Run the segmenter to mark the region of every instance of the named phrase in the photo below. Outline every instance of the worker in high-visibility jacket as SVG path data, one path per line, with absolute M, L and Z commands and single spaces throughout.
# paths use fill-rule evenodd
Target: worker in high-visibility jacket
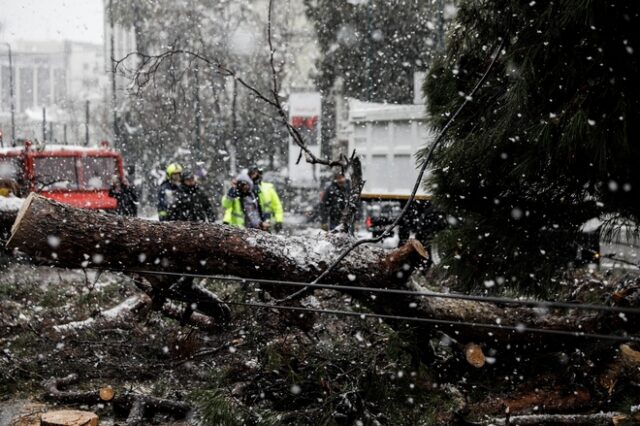
M 248 174 L 254 183 L 253 190 L 259 200 L 260 208 L 264 215 L 269 216 L 273 226 L 272 228 L 274 232 L 281 232 L 284 217 L 284 213 L 281 201 L 276 191 L 275 187 L 272 183 L 264 182 L 262 180 L 263 171 L 258 165 L 251 165 L 248 170 Z
M 270 220 L 271 216 L 262 212 L 258 198 L 253 191 L 253 182 L 249 176 L 245 173 L 241 173 L 232 182 L 232 186 L 227 193 L 222 199 L 222 205 L 225 210 L 223 223 L 239 227 L 259 229 L 267 231 L 272 227 Z
M 181 183 L 181 174 L 183 170 L 182 166 L 176 162 L 168 165 L 166 172 L 166 178 L 160 186 L 158 191 L 157 206 L 158 216 L 160 221 L 165 221 L 169 220 L 169 212 L 173 207 L 176 202 Z

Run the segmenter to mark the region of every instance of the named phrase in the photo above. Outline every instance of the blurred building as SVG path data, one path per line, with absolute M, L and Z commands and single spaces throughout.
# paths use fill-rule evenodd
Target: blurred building
M 108 92 L 110 97 L 113 96 L 113 82 L 112 78 L 115 73 L 116 100 L 125 96 L 126 89 L 130 82 L 128 78 L 124 76 L 124 69 L 116 69 L 116 62 L 124 59 L 128 54 L 136 52 L 136 45 L 135 32 L 133 26 L 124 26 L 115 22 L 111 22 L 111 12 L 110 10 L 111 0 L 103 0 L 103 12 L 104 22 L 103 29 L 104 33 L 103 56 L 103 62 L 102 67 L 108 78 Z M 121 65 L 131 69 L 135 64 L 135 58 L 133 56 Z
M 86 101 L 99 100 L 103 97 L 103 89 L 106 79 L 103 69 L 103 51 L 101 45 L 74 41 L 19 41 L 11 43 L 12 52 L 14 96 L 16 128 L 16 138 L 42 139 L 42 111 L 45 107 L 47 117 L 46 130 L 51 130 L 55 139 L 62 141 L 64 131 L 59 127 L 67 125 L 69 131 L 80 134 L 78 126 L 84 119 Z M 5 139 L 9 133 L 11 108 L 10 89 L 10 75 L 8 54 L 3 51 L 0 55 L 0 127 L 4 129 Z
M 135 31 L 133 25 L 123 25 L 117 22 L 114 15 L 114 0 L 103 0 L 103 31 L 104 35 L 103 54 L 103 69 L 108 80 L 104 93 L 105 118 L 104 116 L 105 129 L 108 133 L 108 139 L 112 141 L 115 148 L 124 152 L 127 144 L 126 117 L 129 108 L 127 90 L 131 83 L 130 76 L 125 75 L 135 69 L 138 60 L 136 55 L 137 45 Z M 132 7 L 136 8 L 135 1 Z

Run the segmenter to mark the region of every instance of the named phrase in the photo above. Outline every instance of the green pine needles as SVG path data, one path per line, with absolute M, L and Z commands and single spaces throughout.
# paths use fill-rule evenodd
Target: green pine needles
M 462 287 L 468 289 L 489 287 L 490 291 L 512 289 L 526 293 L 546 294 L 554 290 L 556 279 L 575 259 L 581 224 L 592 217 L 620 217 L 637 223 L 640 215 L 640 148 L 638 133 L 640 122 L 638 54 L 640 50 L 640 37 L 634 27 L 639 23 L 640 3 L 579 1 L 530 2 L 502 0 L 461 1 L 457 19 L 449 34 L 447 54 L 436 61 L 424 86 L 434 127 L 441 129 L 490 64 L 492 50 L 502 38 L 507 42 L 488 80 L 454 123 L 446 141 L 436 153 L 430 182 L 436 204 L 447 216 L 450 227 L 437 236 L 444 267 L 457 276 Z

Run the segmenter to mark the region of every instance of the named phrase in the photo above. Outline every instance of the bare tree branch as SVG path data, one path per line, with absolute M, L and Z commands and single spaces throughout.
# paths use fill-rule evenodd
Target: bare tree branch
M 257 98 L 276 109 L 280 117 L 282 124 L 286 127 L 289 134 L 305 154 L 306 161 L 311 164 L 319 164 L 331 167 L 335 167 L 348 168 L 349 164 L 345 163 L 344 159 L 333 160 L 320 158 L 315 155 L 307 146 L 297 129 L 290 124 L 286 113 L 274 88 L 278 87 L 277 79 L 274 77 L 272 90 L 274 99 L 269 98 L 254 86 L 250 84 L 240 76 L 235 71 L 224 64 L 201 54 L 187 49 L 181 49 L 173 48 L 156 55 L 150 55 L 137 51 L 128 53 L 126 56 L 118 60 L 114 60 L 116 69 L 121 66 L 129 57 L 136 56 L 141 59 L 141 63 L 134 72 L 133 79 L 135 86 L 139 88 L 143 87 L 151 81 L 152 76 L 156 73 L 163 62 L 174 55 L 186 55 L 202 61 L 211 67 L 215 69 L 222 75 L 231 77 L 252 93 Z M 275 65 L 272 70 L 275 74 Z
M 347 204 L 341 214 L 340 223 L 337 228 L 332 231 L 334 232 L 348 232 L 352 227 L 353 222 L 360 204 L 360 195 L 364 186 L 365 182 L 362 175 L 362 166 L 359 158 L 354 150 L 349 160 L 344 159 L 351 167 L 351 190 Z

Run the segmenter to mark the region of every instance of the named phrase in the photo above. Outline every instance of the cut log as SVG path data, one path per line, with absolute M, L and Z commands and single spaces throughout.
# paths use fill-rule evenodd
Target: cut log
M 94 413 L 86 411 L 72 410 L 60 410 L 58 411 L 52 411 L 43 414 L 41 418 L 41 426 L 98 426 L 98 416 Z
M 65 267 L 102 267 L 129 271 L 144 270 L 233 275 L 240 277 L 308 282 L 318 276 L 353 239 L 343 234 L 323 234 L 313 237 L 273 235 L 265 232 L 214 224 L 181 222 L 156 222 L 78 209 L 32 194 L 24 203 L 15 222 L 8 245 L 38 260 Z M 525 327 L 591 333 L 626 332 L 633 335 L 640 327 L 640 321 L 626 321 L 614 313 L 504 306 L 491 303 L 420 296 L 386 295 L 373 298 L 370 293 L 353 290 L 351 294 L 376 313 L 427 318 L 442 321 L 492 324 L 498 327 L 511 326 L 523 331 Z M 378 246 L 361 246 L 354 250 L 322 282 L 370 288 L 407 289 L 406 282 L 413 269 L 424 257 L 424 249 L 418 241 L 411 240 L 407 244 L 393 251 L 387 251 Z M 466 325 L 424 324 L 417 326 L 427 337 L 445 332 L 467 342 L 511 344 L 522 342 L 534 345 L 543 338 L 560 345 L 575 343 L 581 337 L 559 339 L 554 335 L 540 335 L 503 328 L 488 329 Z M 267 289 L 277 297 L 293 292 L 291 287 L 274 285 Z
M 114 398 L 115 394 L 114 390 L 111 386 L 107 386 L 100 389 L 99 392 L 100 399 L 104 401 L 110 401 Z
M 640 367 L 640 351 L 634 350 L 630 345 L 626 344 L 620 345 L 620 350 L 622 358 L 631 368 L 636 368 Z
M 598 377 L 598 383 L 608 391 L 609 395 L 613 394 L 620 379 L 624 377 L 636 382 L 640 381 L 640 351 L 635 350 L 629 344 L 623 344 L 619 346 L 619 354 Z
M 492 396 L 483 401 L 472 404 L 469 407 L 470 412 L 477 414 L 481 413 L 486 414 L 493 414 L 506 411 L 511 414 L 529 414 L 533 412 L 544 413 L 579 412 L 593 407 L 594 401 L 591 392 L 587 389 L 582 387 L 572 388 L 564 388 L 558 387 L 520 391 L 514 392 L 504 397 L 498 397 Z
M 465 346 L 464 350 L 466 359 L 469 364 L 477 368 L 481 368 L 485 365 L 486 359 L 481 347 L 474 343 L 470 343 Z
M 600 426 L 608 426 L 618 424 L 619 421 L 628 419 L 626 415 L 616 412 L 601 413 L 592 414 L 573 414 L 565 415 L 555 414 L 532 415 L 514 416 L 507 419 L 495 419 L 491 424 L 502 425 L 510 425 L 514 426 L 518 425 L 522 426 L 527 425 L 577 425 Z

